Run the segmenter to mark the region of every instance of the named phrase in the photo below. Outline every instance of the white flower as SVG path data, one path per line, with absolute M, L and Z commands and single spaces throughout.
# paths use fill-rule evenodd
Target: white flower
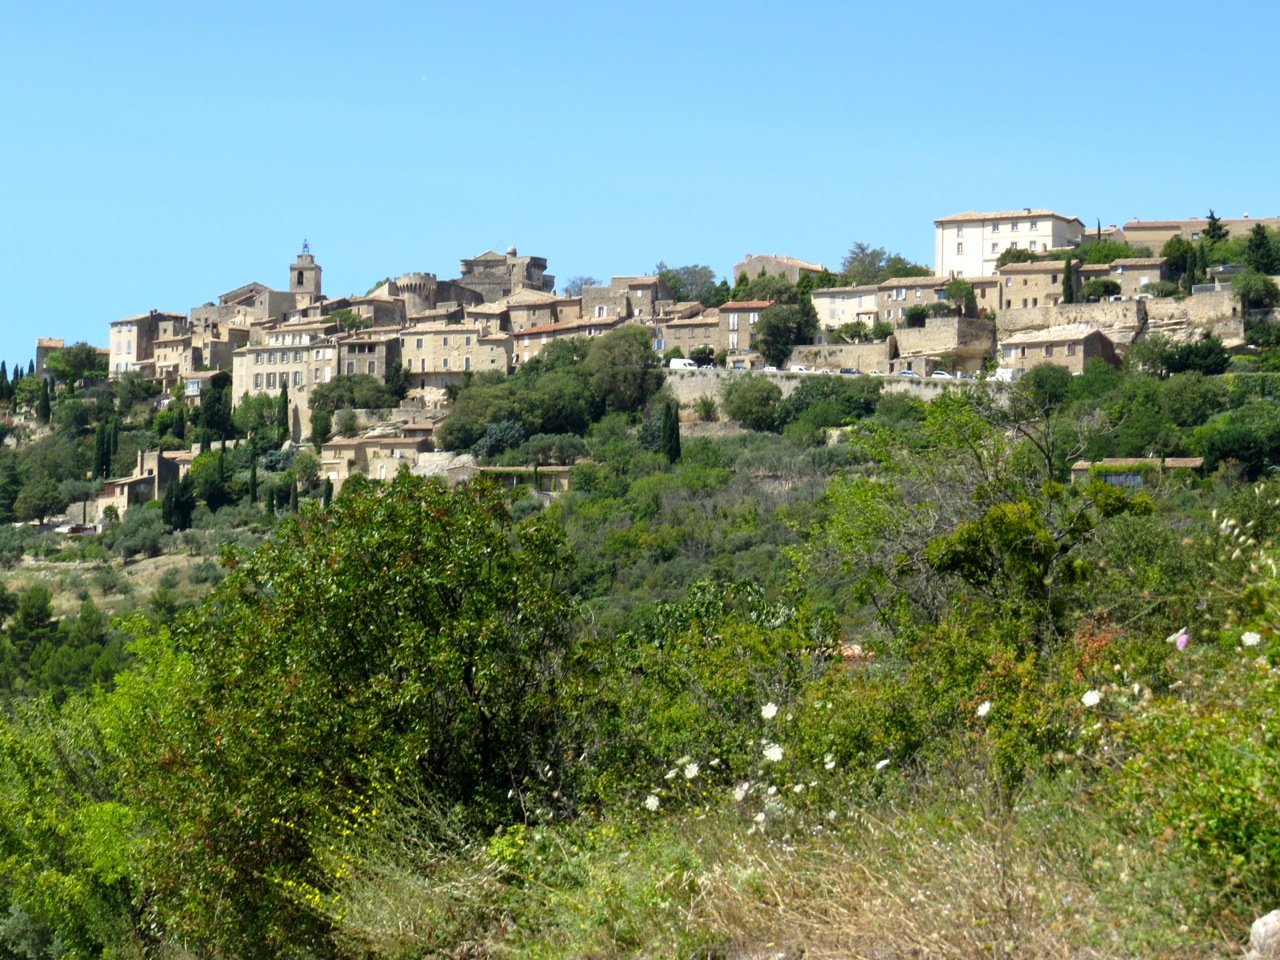
M 1081 703 L 1087 707 L 1094 707 L 1101 701 L 1102 697 L 1098 690 L 1090 690 L 1081 696 Z
M 976 709 L 976 716 L 980 717 L 985 717 L 989 712 L 992 706 L 991 701 L 987 700 L 981 703 Z
M 800 783 L 802 784 L 797 784 L 793 787 L 793 791 L 797 794 L 802 793 L 805 788 L 804 784 Z
M 733 795 L 735 802 L 741 802 L 747 794 L 749 789 L 749 783 L 745 781 L 740 783 L 734 788 Z
M 698 763 L 694 762 L 689 762 L 684 768 L 684 775 L 686 779 L 692 779 L 697 776 L 699 769 Z
M 774 796 L 777 792 L 777 787 L 770 785 L 766 791 L 768 796 Z
M 673 768 L 664 775 L 664 779 L 669 780 L 673 779 L 678 773 L 678 768 Z
M 782 760 L 783 756 L 783 751 L 782 747 L 775 743 L 768 743 L 764 746 L 763 755 L 764 759 L 773 762 L 778 762 Z
M 890 765 L 891 759 L 889 758 L 885 758 L 878 762 L 875 766 L 876 771 L 881 770 Z
M 824 768 L 827 770 L 832 770 L 835 766 L 835 759 L 833 754 L 827 753 L 824 758 Z
M 660 805 L 660 799 L 655 794 L 649 794 L 644 801 L 644 805 L 646 809 L 652 812 L 658 810 Z
M 1259 633 L 1252 631 L 1248 631 L 1243 634 L 1241 640 L 1242 644 L 1247 647 L 1254 647 L 1259 645 L 1261 641 L 1261 637 Z
M 766 818 L 766 814 L 761 810 L 754 818 L 755 823 L 764 823 Z
M 769 720 L 775 717 L 778 711 L 777 704 L 770 702 L 761 707 L 761 714 L 764 719 Z
M 1135 683 L 1132 688 L 1132 690 L 1135 696 L 1141 694 L 1141 687 L 1140 683 Z
M 710 766 L 714 768 L 719 766 L 721 762 L 720 758 L 713 758 L 710 762 Z

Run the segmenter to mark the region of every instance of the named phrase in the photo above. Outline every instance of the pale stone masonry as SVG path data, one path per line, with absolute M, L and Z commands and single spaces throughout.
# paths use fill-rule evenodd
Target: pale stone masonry
M 1026 249 L 1038 255 L 1051 250 L 1078 246 L 1085 231 L 1084 223 L 1075 217 L 1067 217 L 1049 210 L 1028 208 L 1018 210 L 987 212 L 967 212 L 941 218 L 935 221 L 935 274 L 946 277 L 955 276 L 970 280 L 995 275 L 997 258 L 1007 249 Z
M 770 276 L 785 276 L 793 283 L 798 282 L 800 276 L 805 274 L 816 275 L 824 272 L 825 268 L 821 263 L 812 263 L 787 256 L 772 254 L 749 254 L 733 267 L 733 280 L 745 275 L 750 279 L 756 278 L 762 272 Z
M 1021 331 L 1002 337 L 999 344 L 1000 366 L 1024 372 L 1042 363 L 1051 363 L 1065 367 L 1074 374 L 1082 373 L 1087 361 L 1099 357 L 1114 366 L 1119 364 L 1119 360 L 1112 342 L 1096 328 L 1083 324 L 1072 324 L 1040 330 Z

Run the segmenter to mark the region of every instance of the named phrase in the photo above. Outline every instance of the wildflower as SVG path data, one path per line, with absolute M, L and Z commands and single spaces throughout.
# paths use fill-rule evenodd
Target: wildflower
M 984 717 L 988 714 L 992 706 L 991 701 L 987 700 L 981 703 L 976 709 L 976 714 L 979 718 Z
M 763 755 L 764 759 L 773 762 L 778 762 L 782 760 L 783 756 L 783 749 L 777 743 L 767 743 L 764 748 Z
M 827 753 L 824 758 L 824 768 L 827 770 L 832 770 L 835 766 L 835 759 L 833 754 Z
M 777 792 L 777 787 L 771 785 L 766 792 L 768 796 L 774 796 Z
M 669 780 L 673 779 L 677 774 L 679 772 L 678 768 L 673 768 L 664 775 L 664 779 Z
M 1089 690 L 1080 698 L 1083 705 L 1087 707 L 1095 707 L 1102 699 L 1100 692 L 1096 690 Z
M 762 823 L 765 821 L 766 817 L 765 813 L 761 810 L 754 818 L 755 823 Z
M 800 783 L 793 786 L 793 792 L 799 794 L 803 792 L 805 788 L 804 784 Z
M 1141 694 L 1141 687 L 1140 683 L 1134 683 L 1132 689 L 1135 696 Z
M 1187 627 L 1183 627 L 1166 638 L 1166 642 L 1177 645 L 1179 649 L 1184 649 L 1189 636 Z
M 660 804 L 660 800 L 655 794 L 649 794 L 644 801 L 645 808 L 651 812 L 658 811 Z
M 692 779 L 697 776 L 699 769 L 699 764 L 695 762 L 688 762 L 684 768 L 684 775 L 686 779 Z
M 733 795 L 735 802 L 741 802 L 745 797 L 749 789 L 749 783 L 745 781 L 741 782 L 734 788 Z
M 882 770 L 890 764 L 891 760 L 890 758 L 885 758 L 878 762 L 875 767 L 876 771 Z
M 770 701 L 761 708 L 761 714 L 764 719 L 769 720 L 774 718 L 778 712 L 778 708 L 776 704 Z
M 1261 637 L 1259 633 L 1252 631 L 1248 631 L 1243 634 L 1241 638 L 1242 644 L 1247 647 L 1254 647 L 1259 645 L 1261 641 Z

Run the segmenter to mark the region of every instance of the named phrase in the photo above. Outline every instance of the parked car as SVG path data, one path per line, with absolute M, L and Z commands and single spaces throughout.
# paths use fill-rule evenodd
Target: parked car
M 882 377 L 886 375 L 883 372 L 877 369 L 874 369 L 867 372 L 868 375 L 876 377 Z
M 947 380 L 958 379 L 945 371 L 941 370 L 935 370 L 931 375 L 932 379 Z
M 694 360 L 685 358 L 671 358 L 668 363 L 669 369 L 696 369 L 696 364 Z
M 788 371 L 795 373 L 811 373 L 815 371 L 806 366 L 797 364 L 790 367 Z
M 855 368 L 842 368 L 838 371 L 841 375 L 852 376 L 856 376 L 863 375 L 861 371 Z
M 898 377 L 909 378 L 913 378 L 922 379 L 921 374 L 912 370 L 903 370 L 898 373 Z

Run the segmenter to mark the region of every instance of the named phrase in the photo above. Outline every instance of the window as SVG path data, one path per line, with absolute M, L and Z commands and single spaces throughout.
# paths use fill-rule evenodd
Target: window
M 254 375 L 253 384 L 255 390 L 261 390 L 263 385 L 263 376 L 260 372 Z
M 347 374 L 354 374 L 355 370 L 355 365 L 353 361 L 348 361 L 346 366 L 346 370 Z
M 442 345 L 447 348 L 449 344 L 449 339 L 447 335 L 442 338 Z
M 602 305 L 597 305 L 595 309 L 595 318 L 604 318 L 606 315 L 606 307 Z
M 313 383 L 319 383 L 321 378 L 321 371 L 319 367 L 314 369 Z
M 416 338 L 416 349 L 422 350 L 423 346 L 423 338 L 419 337 L 420 338 Z
M 1032 300 L 1032 306 L 1034 307 L 1038 306 L 1038 298 L 1033 297 Z
M 1076 346 L 1073 342 L 1066 345 L 1066 356 L 1074 356 L 1076 353 Z
M 471 343 L 471 338 L 472 337 L 469 336 L 465 337 L 465 345 L 470 347 Z
M 991 253 L 998 253 L 999 246 L 998 242 L 991 242 Z
M 991 229 L 991 233 L 996 234 L 994 233 L 999 233 L 1000 225 L 997 223 L 992 225 Z
M 1013 354 L 1013 348 L 1009 347 L 1003 347 L 1002 350 L 1002 356 L 1006 359 L 1011 359 Z
M 1019 228 L 1019 223 L 1015 222 L 1010 225 L 1010 232 L 1017 232 Z
M 1037 241 L 1033 240 L 1029 242 L 1028 246 L 1031 251 L 1037 250 Z
M 759 312 L 752 312 L 750 315 L 750 323 L 754 324 L 758 321 L 759 317 Z
M 1049 357 L 1053 356 L 1053 346 L 1050 344 L 1046 344 L 1044 348 L 1044 356 Z
M 1006 277 L 1006 287 L 1012 287 L 1013 283 L 1013 281 L 1012 277 L 1008 277 L 1007 279 Z
M 262 365 L 264 358 L 262 353 L 255 353 L 254 358 L 255 364 Z
M 1019 348 L 1019 358 L 1026 358 L 1026 348 L 1027 347 L 1023 346 Z
M 269 391 L 276 387 L 276 373 L 268 373 L 266 376 L 266 387 Z
M 276 360 L 276 352 L 271 350 L 268 354 L 267 361 L 268 364 L 275 364 Z
M 293 362 L 298 363 L 302 362 L 302 350 L 294 350 L 293 355 Z
M 367 364 L 367 374 L 374 375 L 376 371 L 376 361 L 370 360 Z
M 449 362 L 447 357 L 442 359 L 441 364 L 441 368 L 445 370 L 449 369 Z
M 1022 307 L 1027 309 L 1028 305 L 1028 299 L 1023 297 L 1022 302 Z
M 735 313 L 730 313 L 728 320 L 728 328 L 730 331 L 734 331 L 738 330 L 738 315 Z
M 1057 274 L 1051 274 L 1051 284 L 1057 285 L 1059 279 Z
M 956 234 L 957 238 L 963 237 L 963 226 L 957 226 L 956 230 Z
M 302 382 L 302 371 L 295 371 L 293 374 L 293 385 L 297 387 L 301 386 Z
M 964 250 L 963 249 L 963 243 L 959 241 L 956 245 L 956 255 L 963 255 Z
M 1009 249 L 1018 249 L 1018 245 L 1017 241 L 1012 241 L 1009 245 Z
M 471 358 L 468 354 L 468 356 L 464 357 L 464 370 L 471 370 Z
M 304 275 L 303 271 L 299 270 L 296 276 L 296 283 L 299 287 L 303 284 L 304 280 Z
M 1029 229 L 1033 231 L 1038 229 L 1038 220 L 1031 220 L 1029 225 Z

